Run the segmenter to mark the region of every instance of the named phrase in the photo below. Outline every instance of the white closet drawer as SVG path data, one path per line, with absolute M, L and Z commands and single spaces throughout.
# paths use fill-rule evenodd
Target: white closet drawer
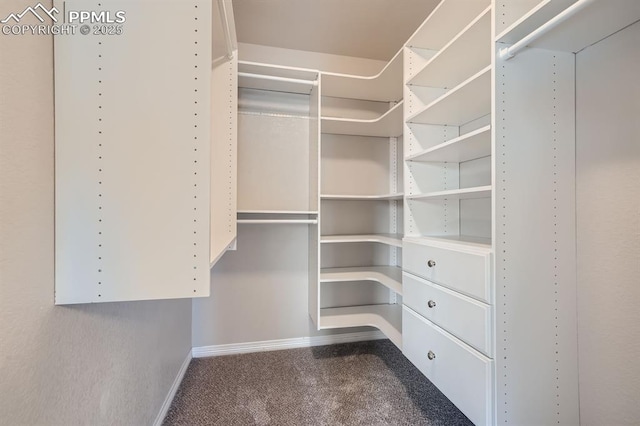
M 403 268 L 407 271 L 485 302 L 490 304 L 490 251 L 451 249 L 413 243 L 405 241 L 403 247 Z
M 418 313 L 485 354 L 491 357 L 491 307 L 485 304 L 404 272 L 403 277 L 403 300 L 406 305 Z
M 492 360 L 486 357 L 447 333 L 405 306 L 403 310 L 403 352 L 408 359 L 431 381 L 476 425 L 491 425 L 491 386 Z

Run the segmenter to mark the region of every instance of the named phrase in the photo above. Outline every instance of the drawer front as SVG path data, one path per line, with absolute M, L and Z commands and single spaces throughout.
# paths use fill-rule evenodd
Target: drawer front
M 488 305 L 417 277 L 403 273 L 403 303 L 418 313 L 488 356 L 492 356 L 491 331 L 491 307 Z
M 403 268 L 407 271 L 436 283 L 443 285 L 490 304 L 490 254 L 441 248 L 409 242 L 405 242 L 403 246 Z
M 492 360 L 486 357 L 440 329 L 408 308 L 403 306 L 403 354 L 435 385 L 476 425 L 490 425 L 492 421 L 491 416 L 491 386 Z M 435 355 L 432 360 L 429 356 L 430 352 Z

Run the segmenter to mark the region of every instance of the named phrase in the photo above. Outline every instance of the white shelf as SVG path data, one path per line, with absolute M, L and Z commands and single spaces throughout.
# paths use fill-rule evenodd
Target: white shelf
M 237 222 L 239 224 L 316 224 L 318 223 L 317 219 L 238 219 Z
M 415 123 L 460 126 L 481 117 L 491 113 L 491 66 L 488 66 L 473 76 L 431 103 L 406 120 L 410 123 Z
M 253 62 L 238 61 L 238 87 L 292 93 L 309 94 L 314 86 L 314 82 L 318 81 L 319 71 L 308 69 L 273 65 Z M 260 75 L 267 78 L 259 78 Z
M 325 96 L 386 102 L 393 101 L 398 101 L 402 99 L 403 92 L 402 81 L 402 50 L 400 50 L 383 69 L 380 73 L 372 76 L 364 76 L 334 73 L 322 73 L 322 95 Z
M 456 200 L 469 199 L 486 198 L 491 196 L 492 187 L 490 186 L 485 186 L 450 190 L 434 192 L 416 195 L 407 196 L 407 200 Z
M 378 243 L 396 247 L 402 247 L 402 234 L 360 234 L 358 235 L 323 235 L 320 240 L 321 244 L 350 243 L 362 243 L 367 242 Z
M 489 6 L 466 27 L 423 67 L 408 83 L 412 85 L 445 88 L 452 88 L 486 66 L 491 64 L 491 6 Z
M 384 114 L 378 118 L 369 120 L 363 119 L 353 119 L 334 117 L 322 117 L 321 122 L 321 133 L 381 137 L 394 137 L 403 134 L 403 107 L 402 109 L 403 102 L 401 101 L 390 109 Z
M 253 214 L 260 215 L 258 214 L 283 215 L 317 215 L 319 211 L 301 211 L 267 210 L 238 210 L 237 213 L 238 215 L 245 214 Z
M 443 0 L 409 39 L 406 44 L 407 46 L 433 50 L 440 50 L 466 26 L 470 22 L 487 7 L 491 4 L 491 0 L 476 0 L 472 1 L 464 0 Z
M 333 200 L 356 201 L 374 201 L 395 200 L 399 200 L 403 198 L 402 192 L 397 194 L 392 194 L 370 195 L 351 195 L 325 194 L 321 195 L 321 200 Z
M 418 244 L 428 245 L 448 249 L 452 249 L 469 248 L 480 251 L 484 253 L 492 251 L 492 243 L 490 238 L 486 238 L 461 235 L 453 235 L 451 236 L 431 236 L 409 237 L 405 237 L 402 241 Z
M 337 268 L 327 268 L 321 269 L 320 276 L 320 282 L 342 282 L 365 281 L 375 281 L 387 287 L 398 294 L 402 295 L 402 268 L 395 266 L 371 266 L 367 267 Z
M 325 308 L 320 310 L 320 329 L 326 329 L 369 326 L 377 328 L 381 331 L 398 347 L 402 348 L 402 309 L 401 305 L 396 304 L 394 305 L 371 305 L 335 308 Z
M 422 162 L 450 162 L 459 163 L 492 155 L 491 154 L 491 126 L 488 125 L 481 128 L 441 144 L 417 153 L 406 158 L 407 161 Z

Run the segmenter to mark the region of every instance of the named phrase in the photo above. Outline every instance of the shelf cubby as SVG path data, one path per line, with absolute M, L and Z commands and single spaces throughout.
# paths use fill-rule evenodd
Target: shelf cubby
M 489 6 L 454 38 L 434 56 L 425 65 L 415 76 L 408 81 L 409 85 L 445 88 L 452 88 L 486 66 L 491 64 L 491 7 Z
M 402 294 L 402 269 L 397 266 L 368 266 L 364 267 L 334 268 L 323 268 L 320 272 L 320 283 L 333 282 L 373 281 L 379 283 L 399 294 Z
M 416 123 L 440 125 L 449 125 L 460 126 L 490 113 L 491 109 L 491 66 L 488 66 L 456 87 L 452 89 L 411 116 L 406 119 L 407 123 Z
M 491 126 L 487 125 L 479 129 L 470 132 L 435 146 L 416 153 L 406 158 L 406 161 L 421 162 L 451 162 L 458 163 L 484 157 L 491 155 Z
M 382 331 L 397 347 L 402 348 L 402 305 L 396 304 L 366 305 L 345 307 L 329 308 L 324 308 L 320 310 L 320 329 L 325 329 L 369 326 L 375 327 Z
M 403 134 L 402 118 L 403 110 L 402 106 L 403 102 L 401 101 L 379 117 L 374 119 L 357 119 L 337 117 L 327 117 L 323 116 L 321 119 L 321 129 L 322 133 L 362 136 L 385 137 L 395 137 Z

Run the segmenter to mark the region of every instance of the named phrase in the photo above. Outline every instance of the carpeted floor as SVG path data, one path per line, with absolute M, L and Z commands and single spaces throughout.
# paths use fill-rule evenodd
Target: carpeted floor
M 252 425 L 296 426 L 319 425 L 334 426 L 363 425 L 471 425 L 470 421 L 413 366 L 389 340 L 376 341 L 198 359 L 192 361 L 163 425 L 222 425 L 229 426 Z

